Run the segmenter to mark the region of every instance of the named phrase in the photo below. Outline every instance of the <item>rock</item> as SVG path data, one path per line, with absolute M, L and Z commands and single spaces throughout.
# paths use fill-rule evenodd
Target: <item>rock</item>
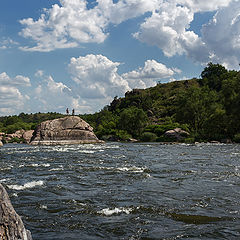
M 77 116 L 67 116 L 67 117 L 51 120 L 45 121 L 38 125 L 34 131 L 33 136 L 30 142 L 31 145 L 59 145 L 71 144 L 94 143 L 101 143 L 104 141 L 99 140 L 94 133 L 92 127 L 86 122 Z
M 233 143 L 231 139 L 222 139 L 221 142 L 222 143 L 228 144 L 232 144 Z
M 12 205 L 8 195 L 4 187 L 0 184 L 0 239 L 3 240 L 32 240 L 31 234 L 30 231 L 26 230 L 23 223 L 21 218 L 20 217 L 15 211 Z
M 182 140 L 191 134 L 189 134 L 189 133 L 185 131 L 180 128 L 174 128 L 176 129 L 166 131 L 164 134 L 165 136 L 173 139 L 177 141 L 181 141 Z
M 214 141 L 210 141 L 210 143 L 215 144 L 220 144 L 220 142 L 218 141 L 212 140 Z
M 130 138 L 126 140 L 129 142 L 133 142 L 131 143 L 138 142 L 138 140 L 133 138 Z
M 2 140 L 4 138 L 5 134 L 6 133 L 0 132 L 0 140 Z
M 29 143 L 33 135 L 34 131 L 35 130 L 27 130 L 29 131 L 25 131 L 22 136 L 22 138 L 26 141 L 24 142 Z
M 19 139 L 23 137 L 23 135 L 25 132 L 25 130 L 21 129 L 22 130 L 17 130 L 16 132 L 12 134 L 12 138 L 13 137 L 19 138 Z
M 2 141 L 0 139 L 0 147 L 4 146 L 3 145 Z

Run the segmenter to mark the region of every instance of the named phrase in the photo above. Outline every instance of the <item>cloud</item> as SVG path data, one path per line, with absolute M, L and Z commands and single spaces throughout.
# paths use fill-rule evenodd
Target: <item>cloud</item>
M 71 89 L 63 83 L 54 81 L 54 79 L 50 76 L 41 75 L 42 79 L 42 80 L 38 85 L 33 91 L 31 95 L 31 107 L 34 112 L 34 108 L 39 110 L 37 111 L 53 111 L 60 112 L 64 113 L 66 108 L 68 107 L 72 107 L 73 97 L 71 91 Z
M 137 17 L 155 9 L 158 4 L 159 0 L 131 0 L 119 1 L 115 3 L 111 0 L 98 0 L 96 6 L 89 8 L 86 0 L 60 0 L 61 5 L 55 4 L 49 9 L 44 9 L 43 13 L 38 20 L 34 21 L 34 18 L 23 19 L 19 21 L 24 27 L 20 33 L 22 37 L 31 39 L 37 44 L 32 47 L 24 46 L 26 47 L 20 47 L 21 50 L 28 51 L 39 51 L 46 52 L 61 48 L 68 48 L 79 47 L 79 44 L 84 43 L 102 43 L 107 38 L 108 34 L 107 29 L 110 24 L 118 24 L 129 19 Z
M 30 79 L 26 77 L 19 75 L 13 78 L 9 77 L 6 72 L 4 72 L 0 74 L 0 113 L 1 115 L 5 115 L 12 114 L 23 109 L 24 107 L 24 102 L 28 100 L 28 96 L 23 94 L 20 89 L 22 88 L 29 87 L 31 86 Z
M 27 87 L 31 86 L 30 79 L 27 77 L 20 75 L 15 76 L 17 77 L 12 78 L 8 76 L 6 72 L 4 72 L 0 74 L 0 85 L 5 86 L 29 86 Z
M 122 76 L 128 83 L 131 88 L 147 88 L 156 85 L 156 81 L 160 81 L 160 80 L 172 77 L 175 73 L 175 71 L 179 73 L 179 69 L 175 69 L 177 70 L 167 68 L 165 65 L 154 60 L 147 60 L 143 68 L 139 68 L 136 70 L 123 74 Z
M 117 72 L 120 63 L 116 62 L 113 62 L 106 57 L 101 55 L 95 55 L 91 54 L 84 57 L 75 58 L 71 58 L 71 61 L 69 65 L 69 70 L 72 76 L 72 79 L 77 83 L 79 94 L 85 98 L 94 98 L 101 99 L 109 97 L 113 97 L 117 95 L 122 95 L 129 90 L 128 82 L 121 77 Z
M 221 63 L 226 65 L 226 67 L 238 67 L 239 64 L 240 52 L 240 1 L 233 1 L 228 7 L 220 9 L 214 16 L 212 20 L 207 24 L 203 26 L 202 30 L 203 40 L 209 48 L 209 52 L 211 55 L 211 59 L 212 61 Z
M 144 15 L 148 13 L 147 17 L 142 23 L 138 23 L 140 27 L 138 31 L 132 34 L 136 39 L 144 43 L 157 46 L 168 58 L 177 55 L 185 55 L 196 62 L 205 63 L 212 60 L 223 61 L 230 65 L 234 64 L 239 55 L 234 53 L 232 58 L 228 57 L 224 59 L 224 54 L 230 55 L 233 49 L 237 50 L 238 40 L 238 28 L 237 24 L 238 20 L 231 24 L 236 16 L 239 6 L 239 1 L 233 0 L 148 0 L 126 0 L 122 1 L 104 0 L 98 0 L 91 6 L 87 0 L 60 0 L 60 4 L 54 4 L 50 9 L 44 9 L 39 19 L 35 20 L 31 18 L 19 20 L 23 27 L 20 35 L 26 38 L 30 38 L 35 45 L 20 47 L 21 50 L 28 51 L 40 51 L 45 52 L 52 51 L 56 49 L 80 47 L 84 43 L 103 43 L 111 32 L 109 26 L 113 25 L 117 25 L 125 21 Z M 209 11 L 217 11 L 216 15 L 212 22 L 203 27 L 202 36 L 198 35 L 190 29 L 191 24 L 194 20 L 194 14 Z M 222 31 L 225 40 L 229 42 L 226 50 L 219 47 L 224 42 L 219 39 L 215 39 L 214 34 L 221 35 Z M 232 39 L 227 37 L 223 28 L 227 30 Z M 225 28 L 230 24 L 230 29 Z M 217 24 L 213 23 L 217 20 Z M 5 48 L 4 44 L 1 48 Z
M 145 22 L 140 25 L 140 30 L 134 34 L 134 37 L 141 41 L 149 44 L 150 45 L 155 45 L 161 49 L 166 56 L 170 57 L 177 54 L 183 54 L 185 50 L 184 49 L 181 43 L 182 37 L 188 38 L 186 29 L 189 29 L 190 24 L 193 20 L 194 14 L 189 8 L 181 6 L 176 6 L 176 4 L 171 2 L 166 2 L 161 5 L 159 10 L 155 12 L 149 17 L 145 21 Z M 191 35 L 197 36 L 191 31 Z
M 26 27 L 21 31 L 20 35 L 24 37 L 33 39 L 36 44 L 34 47 L 22 47 L 21 50 L 32 51 L 41 51 L 46 52 L 61 48 L 68 48 L 77 47 L 79 43 L 88 43 L 92 42 L 99 43 L 103 42 L 107 36 L 104 31 L 107 24 L 106 19 L 97 8 L 91 9 L 87 9 L 87 2 L 84 0 L 60 0 L 61 6 L 57 4 L 53 5 L 51 9 L 45 9 L 44 12 L 36 22 L 31 18 L 20 20 L 20 23 Z
M 19 43 L 15 41 L 10 38 L 2 38 L 4 39 L 0 40 L 0 51 L 1 49 L 3 50 L 11 48 L 15 46 L 19 45 Z
M 218 9 L 223 7 L 227 7 L 232 0 L 210 0 L 212 1 L 206 0 L 178 0 L 177 2 L 178 4 L 182 4 L 193 10 L 195 12 L 213 11 L 218 10 Z

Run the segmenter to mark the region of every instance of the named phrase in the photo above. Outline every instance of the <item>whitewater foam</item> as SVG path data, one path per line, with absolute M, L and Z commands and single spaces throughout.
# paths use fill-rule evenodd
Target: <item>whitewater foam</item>
M 116 169 L 119 171 L 124 171 L 125 173 L 125 171 L 129 172 L 140 173 L 144 172 L 146 169 L 147 168 L 142 168 L 134 166 L 130 167 L 120 167 Z
M 8 185 L 7 184 L 8 188 L 15 190 L 20 190 L 29 189 L 33 188 L 37 186 L 42 186 L 44 183 L 44 181 L 40 181 L 42 180 L 38 181 L 35 181 L 29 182 L 23 185 Z
M 130 214 L 133 210 L 133 208 L 127 208 L 121 207 L 119 208 L 113 208 L 115 209 L 106 208 L 99 211 L 98 210 L 98 214 L 101 214 L 106 216 L 110 216 L 116 214 L 124 213 L 126 214 Z

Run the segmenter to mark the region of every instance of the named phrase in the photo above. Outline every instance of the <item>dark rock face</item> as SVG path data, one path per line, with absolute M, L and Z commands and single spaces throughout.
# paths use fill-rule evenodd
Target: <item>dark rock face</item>
M 67 116 L 67 117 L 51 120 L 46 121 L 37 126 L 33 134 L 30 144 L 33 145 L 60 145 L 71 144 L 92 143 L 99 143 L 103 142 L 99 140 L 94 133 L 92 127 L 86 122 L 77 116 Z
M 15 211 L 11 203 L 8 195 L 4 187 L 0 184 L 0 239 L 3 240 L 32 240 L 31 234 L 30 231 L 26 230 L 22 221 L 20 217 Z

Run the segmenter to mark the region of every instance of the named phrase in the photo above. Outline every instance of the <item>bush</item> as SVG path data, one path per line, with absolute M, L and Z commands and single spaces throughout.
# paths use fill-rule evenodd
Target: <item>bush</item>
M 195 138 L 185 138 L 184 141 L 184 143 L 189 143 L 187 144 L 195 143 Z
M 146 142 L 155 142 L 157 138 L 157 135 L 153 133 L 149 132 L 144 132 L 141 136 L 140 140 Z
M 234 142 L 239 143 L 240 143 L 240 133 L 236 134 L 235 133 L 233 140 Z
M 117 130 L 116 133 L 116 137 L 123 141 L 125 141 L 133 137 L 129 134 L 128 133 L 126 130 Z

